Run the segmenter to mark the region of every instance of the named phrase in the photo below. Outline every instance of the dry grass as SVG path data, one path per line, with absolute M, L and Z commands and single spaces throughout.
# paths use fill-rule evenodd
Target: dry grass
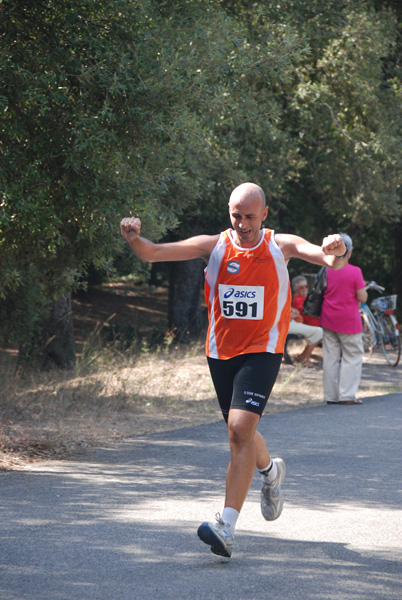
M 190 350 L 176 349 L 133 357 L 99 352 L 86 373 L 79 374 L 81 367 L 72 372 L 13 373 L 10 362 L 8 370 L 2 366 L 3 383 L 0 395 L 0 468 L 19 468 L 39 459 L 62 457 L 75 454 L 94 445 L 108 444 L 154 431 L 199 424 L 221 419 L 203 348 L 198 346 Z M 294 405 L 321 401 L 316 384 L 317 372 L 284 365 L 268 410 L 282 410 Z
M 100 353 L 87 372 L 77 375 L 78 368 L 74 372 L 22 373 L 14 374 L 12 370 L 2 368 L 2 386 L 0 394 L 0 468 L 17 468 L 39 459 L 65 456 L 74 454 L 93 445 L 106 444 L 148 432 L 217 418 L 212 389 L 201 353 L 191 356 L 174 352 L 168 355 L 161 353 L 150 356 L 145 355 L 135 360 L 116 355 L 112 358 L 109 353 L 106 362 L 104 354 Z
M 0 353 L 2 361 L 0 368 L 2 387 L 0 391 L 0 469 L 22 469 L 39 460 L 73 456 L 93 446 L 108 445 L 152 432 L 215 421 L 221 418 L 202 346 L 197 345 L 189 350 L 171 348 L 153 353 L 143 352 L 138 355 L 96 348 L 86 354 L 73 372 L 15 373 L 15 357 L 7 353 Z M 320 352 L 317 348 L 314 357 L 315 370 L 283 364 L 266 412 L 290 410 L 323 403 L 321 360 Z M 362 382 L 359 392 L 360 397 L 402 390 L 401 367 L 393 369 L 385 365 L 384 360 L 375 356 L 364 366 Z M 301 351 L 299 346 L 289 350 L 294 355 Z

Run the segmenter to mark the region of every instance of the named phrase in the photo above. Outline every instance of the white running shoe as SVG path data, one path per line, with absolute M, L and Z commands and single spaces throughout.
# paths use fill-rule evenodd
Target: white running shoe
M 262 475 L 263 480 L 261 492 L 261 511 L 264 518 L 269 521 L 272 521 L 276 519 L 280 516 L 283 509 L 283 504 L 284 502 L 281 488 L 286 472 L 286 466 L 284 461 L 280 458 L 276 458 L 272 460 L 276 464 L 277 470 L 277 477 L 272 483 L 266 483 Z
M 203 522 L 199 527 L 197 533 L 199 538 L 207 545 L 211 546 L 211 550 L 214 554 L 230 558 L 231 556 L 234 543 L 234 538 L 229 523 L 223 521 L 219 513 L 215 516 L 217 523 Z

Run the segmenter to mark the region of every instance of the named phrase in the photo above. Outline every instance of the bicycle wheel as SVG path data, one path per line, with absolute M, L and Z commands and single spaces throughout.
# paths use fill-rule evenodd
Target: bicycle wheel
M 397 322 L 393 315 L 384 315 L 381 319 L 381 321 L 383 332 L 381 343 L 382 350 L 386 359 L 390 365 L 394 367 L 398 365 L 400 359 L 401 349 L 401 344 Z
M 375 345 L 375 338 L 373 334 L 369 319 L 367 315 L 364 312 L 362 315 L 362 322 L 363 332 L 362 334 L 364 350 L 365 354 L 370 358 L 373 352 Z

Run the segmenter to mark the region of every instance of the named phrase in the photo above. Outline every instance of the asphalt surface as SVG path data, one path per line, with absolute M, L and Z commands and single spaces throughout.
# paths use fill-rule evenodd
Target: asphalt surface
M 230 561 L 214 556 L 195 534 L 198 526 L 203 520 L 213 520 L 215 513 L 222 510 L 225 473 L 229 455 L 224 424 L 218 423 L 149 435 L 110 449 L 99 449 L 79 461 L 45 463 L 30 471 L 0 473 L 1 532 L 0 551 L 0 598 L 10 600 L 174 600 L 238 599 L 243 600 L 277 599 L 286 600 L 402 600 L 402 393 L 366 399 L 363 406 L 322 406 L 263 416 L 260 427 L 274 456 L 282 456 L 287 463 L 287 476 L 283 487 L 287 503 L 279 520 L 269 523 L 261 517 L 259 505 L 259 479 L 255 477 L 238 523 L 234 552 Z

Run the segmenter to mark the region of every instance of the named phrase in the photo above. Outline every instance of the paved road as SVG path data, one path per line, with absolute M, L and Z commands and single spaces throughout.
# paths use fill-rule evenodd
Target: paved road
M 112 449 L 100 449 L 80 461 L 47 463 L 28 472 L 12 472 L 0 474 L 1 531 L 0 552 L 0 598 L 10 600 L 195 600 L 218 599 L 260 600 L 270 598 L 285 600 L 402 600 L 402 393 L 367 399 L 363 406 L 323 406 L 263 416 L 260 427 L 272 450 L 286 460 L 288 473 L 284 486 L 287 502 L 280 520 L 268 524 L 260 515 L 258 478 L 254 482 L 238 524 L 235 549 L 230 562 L 215 556 L 195 536 L 199 523 L 221 510 L 228 451 L 224 425 L 219 423 L 150 435 Z

